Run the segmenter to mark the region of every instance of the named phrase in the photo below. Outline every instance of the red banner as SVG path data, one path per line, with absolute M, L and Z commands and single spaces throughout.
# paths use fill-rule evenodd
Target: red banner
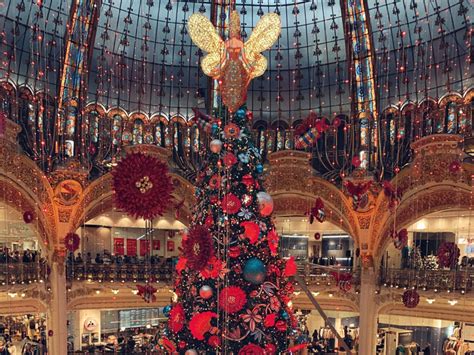
M 124 238 L 114 238 L 114 254 L 117 255 L 124 255 Z
M 136 256 L 137 254 L 137 240 L 135 239 L 127 239 L 127 255 L 130 256 Z
M 140 240 L 140 256 L 144 256 L 148 254 L 150 250 L 150 245 L 149 240 Z
M 160 245 L 160 240 L 153 240 L 153 250 L 160 250 L 161 244 Z
M 173 241 L 168 240 L 167 243 L 167 251 L 171 252 L 174 251 L 175 247 L 175 242 Z

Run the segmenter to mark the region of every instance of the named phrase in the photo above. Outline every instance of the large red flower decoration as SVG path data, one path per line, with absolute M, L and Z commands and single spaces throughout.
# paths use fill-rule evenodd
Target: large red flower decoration
M 168 324 L 169 327 L 172 332 L 177 333 L 181 331 L 184 325 L 185 319 L 185 314 L 184 309 L 181 303 L 176 303 L 173 307 L 169 313 L 169 317 Z
M 223 158 L 223 162 L 226 167 L 230 167 L 237 163 L 237 159 L 235 155 L 229 152 L 225 154 Z
M 219 259 L 214 256 L 209 259 L 209 260 L 206 266 L 201 270 L 200 271 L 200 275 L 205 279 L 216 279 L 220 276 L 226 272 L 226 270 L 224 267 L 224 263 Z
M 259 346 L 255 344 L 248 344 L 241 348 L 241 349 L 238 354 L 239 355 L 264 355 L 265 353 L 264 349 Z
M 225 311 L 230 314 L 238 312 L 243 309 L 247 301 L 247 297 L 245 292 L 239 287 L 235 286 L 224 287 L 219 296 L 219 308 Z
M 453 268 L 457 265 L 460 254 L 460 250 L 455 243 L 451 242 L 444 242 L 439 248 L 437 253 L 439 266 L 443 268 Z
M 267 239 L 268 245 L 273 256 L 276 256 L 278 252 L 278 248 L 279 238 L 277 233 L 273 228 L 272 230 L 268 232 Z
M 213 312 L 207 311 L 206 312 L 198 313 L 194 315 L 191 319 L 189 323 L 189 328 L 194 338 L 198 340 L 204 340 L 204 336 L 211 328 L 211 322 L 212 318 L 216 318 L 217 314 Z
M 258 240 L 260 232 L 260 228 L 257 223 L 250 221 L 246 221 L 239 224 L 245 229 L 243 236 L 248 239 L 251 244 L 254 244 L 258 242 Z
M 143 286 L 141 285 L 137 285 L 137 289 L 138 291 L 137 295 L 142 297 L 144 301 L 148 303 L 155 302 L 156 298 L 155 294 L 158 290 L 152 286 L 148 285 Z
M 239 198 L 235 195 L 231 193 L 225 195 L 222 201 L 222 210 L 226 213 L 230 214 L 234 214 L 238 212 L 240 210 L 241 206 L 241 202 Z
M 73 252 L 77 250 L 79 248 L 80 242 L 80 238 L 78 234 L 72 232 L 67 234 L 64 240 L 64 243 L 66 248 L 69 252 Z
M 214 251 L 212 238 L 207 228 L 199 225 L 192 228 L 182 242 L 182 254 L 187 260 L 186 266 L 193 270 L 198 271 L 203 269 L 214 255 Z
M 112 172 L 115 203 L 118 208 L 123 210 L 128 214 L 135 218 L 152 219 L 163 214 L 167 207 L 171 204 L 173 184 L 169 175 L 167 165 L 154 157 L 138 153 L 134 153 L 128 155 L 118 163 Z
M 295 275 L 297 271 L 297 267 L 294 257 L 290 257 L 286 262 L 284 272 L 284 276 L 290 277 Z

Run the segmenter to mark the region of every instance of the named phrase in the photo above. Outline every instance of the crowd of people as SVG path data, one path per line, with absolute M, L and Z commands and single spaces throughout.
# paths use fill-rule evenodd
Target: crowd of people
M 146 256 L 140 257 L 135 255 L 131 256 L 127 255 L 114 255 L 105 249 L 103 253 L 97 253 L 94 257 L 91 252 L 88 252 L 84 255 L 80 252 L 75 255 L 71 252 L 68 256 L 67 261 L 70 264 L 87 264 L 108 265 L 112 264 L 119 265 L 125 265 L 143 264 L 147 263 L 152 265 L 166 263 L 172 263 L 174 258 L 164 258 L 154 255 L 150 256 Z
M 12 317 L 14 316 L 0 317 L 0 355 L 42 355 L 47 354 L 47 347 L 46 324 L 44 318 L 32 315 Z
M 8 248 L 0 249 L 0 263 L 26 263 L 45 262 L 45 258 L 41 256 L 41 252 L 37 250 L 33 250 L 27 249 L 22 251 L 16 250 L 12 250 Z

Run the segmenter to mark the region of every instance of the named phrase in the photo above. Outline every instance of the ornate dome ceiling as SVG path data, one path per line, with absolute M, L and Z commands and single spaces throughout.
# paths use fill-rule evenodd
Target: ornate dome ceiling
M 280 13 L 282 20 L 282 34 L 277 44 L 265 54 L 270 62 L 267 74 L 251 83 L 248 102 L 256 117 L 268 122 L 285 121 L 291 125 L 295 120 L 305 117 L 311 109 L 328 117 L 340 113 L 350 114 L 355 99 L 368 93 L 356 92 L 358 70 L 367 70 L 378 112 L 391 104 L 400 104 L 409 100 L 418 102 L 429 96 L 437 98 L 450 91 L 464 92 L 472 83 L 472 35 L 469 31 L 473 5 L 467 0 L 413 0 L 369 2 L 364 14 L 365 24 L 361 27 L 356 20 L 358 2 L 326 0 L 298 1 L 243 1 L 235 3 L 241 15 L 243 37 L 248 37 L 261 15 L 270 12 Z M 10 0 L 3 0 L 0 7 L 1 49 L 4 56 L 1 62 L 0 75 L 19 86 L 26 85 L 34 91 L 43 91 L 53 98 L 63 96 L 70 87 L 79 87 L 85 102 L 96 102 L 108 109 L 120 106 L 128 112 L 140 111 L 150 116 L 161 112 L 168 116 L 178 114 L 188 118 L 192 113 L 190 108 L 210 101 L 212 83 L 203 75 L 198 66 L 202 53 L 192 44 L 186 29 L 186 21 L 192 13 L 200 12 L 212 19 L 219 26 L 225 23 L 225 13 L 212 1 L 130 0 Z M 370 69 L 353 64 L 359 44 L 352 34 L 361 28 L 367 42 Z

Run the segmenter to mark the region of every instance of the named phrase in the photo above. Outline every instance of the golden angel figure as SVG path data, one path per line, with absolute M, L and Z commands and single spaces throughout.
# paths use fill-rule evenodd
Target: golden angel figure
M 267 67 L 267 59 L 260 53 L 271 48 L 280 35 L 281 25 L 280 17 L 276 14 L 272 13 L 264 15 L 257 24 L 247 42 L 243 42 L 240 35 L 240 20 L 237 12 L 233 10 L 230 16 L 229 33 L 229 39 L 225 41 L 221 38 L 212 23 L 204 16 L 200 14 L 194 14 L 190 17 L 188 25 L 190 35 L 194 43 L 202 50 L 208 53 L 201 62 L 201 66 L 205 74 L 219 81 L 219 89 L 223 102 L 228 108 L 230 112 L 235 112 L 246 100 L 247 87 L 252 79 L 262 75 Z

